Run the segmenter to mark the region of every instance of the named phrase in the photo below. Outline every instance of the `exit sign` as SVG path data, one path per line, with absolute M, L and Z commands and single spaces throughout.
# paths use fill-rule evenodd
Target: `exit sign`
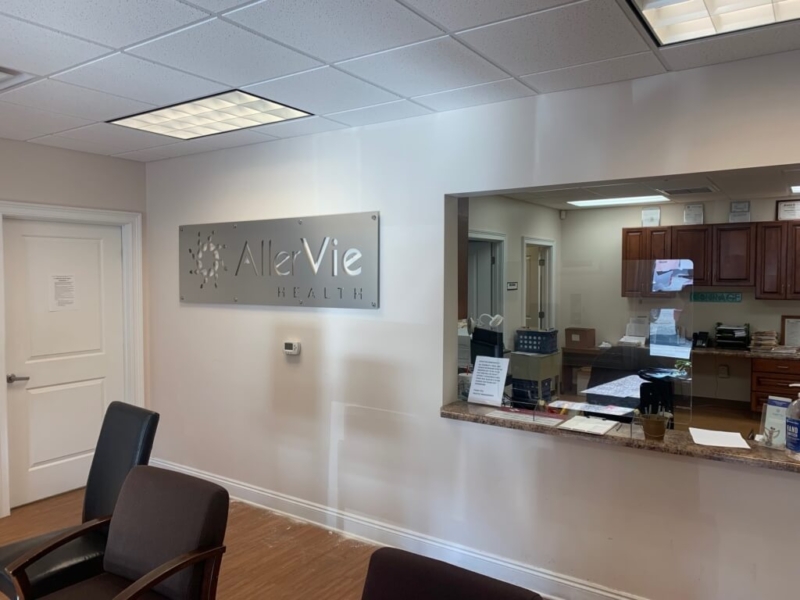
M 717 303 L 742 303 L 742 293 L 738 292 L 693 292 L 691 295 L 691 302 Z

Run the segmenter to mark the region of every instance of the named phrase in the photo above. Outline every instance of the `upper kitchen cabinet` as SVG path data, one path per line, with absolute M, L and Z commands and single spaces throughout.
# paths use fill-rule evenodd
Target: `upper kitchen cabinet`
M 712 276 L 714 286 L 756 286 L 756 243 L 757 227 L 755 223 L 733 223 L 727 224 L 713 225 Z
M 635 228 L 631 229 L 625 228 L 622 232 L 622 297 L 636 297 L 641 296 L 644 286 L 645 274 L 641 263 L 648 258 L 648 239 L 647 228 Z
M 786 299 L 793 300 L 800 300 L 800 222 L 794 221 L 786 222 L 787 252 L 787 257 L 786 294 Z
M 671 258 L 672 239 L 670 227 L 623 228 L 622 277 L 622 296 L 628 297 L 655 296 L 665 295 L 652 292 L 652 261 Z
M 787 265 L 787 238 L 788 228 L 786 222 L 767 222 L 757 224 L 757 249 L 756 288 L 755 297 L 759 299 L 786 299 Z
M 672 227 L 671 248 L 672 258 L 692 260 L 694 265 L 694 286 L 712 286 L 712 225 L 686 225 Z

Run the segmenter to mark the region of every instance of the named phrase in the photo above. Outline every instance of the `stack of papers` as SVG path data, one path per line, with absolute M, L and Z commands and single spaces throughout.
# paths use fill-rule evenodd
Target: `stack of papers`
M 598 418 L 576 416 L 558 426 L 560 429 L 564 429 L 597 435 L 604 435 L 621 423 Z
M 699 445 L 732 448 L 751 449 L 740 433 L 709 430 L 689 427 L 693 442 Z
M 773 330 L 774 331 L 757 331 L 753 334 L 751 342 L 751 349 L 755 351 L 768 351 L 778 346 L 778 332 Z

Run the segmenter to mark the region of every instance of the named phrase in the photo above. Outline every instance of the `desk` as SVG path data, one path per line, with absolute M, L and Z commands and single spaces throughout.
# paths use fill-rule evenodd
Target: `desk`
M 580 395 L 598 395 L 626 399 L 639 399 L 641 384 L 648 382 L 637 375 L 631 375 L 614 381 L 589 388 L 580 393 Z

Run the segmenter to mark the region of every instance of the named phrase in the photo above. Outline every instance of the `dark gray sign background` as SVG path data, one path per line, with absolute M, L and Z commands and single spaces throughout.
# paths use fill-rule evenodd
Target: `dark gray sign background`
M 379 307 L 379 212 L 368 212 L 326 216 L 181 226 L 179 230 L 180 297 L 182 302 L 209 304 L 235 304 L 375 309 Z M 327 237 L 328 241 L 323 254 L 319 254 Z M 316 274 L 311 260 L 318 263 Z M 308 251 L 301 240 L 307 239 Z M 335 268 L 333 262 L 334 254 L 337 259 Z

